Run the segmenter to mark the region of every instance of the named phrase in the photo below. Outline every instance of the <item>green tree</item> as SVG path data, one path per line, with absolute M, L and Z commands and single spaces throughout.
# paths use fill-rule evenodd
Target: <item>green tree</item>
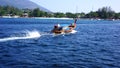
M 85 17 L 90 18 L 97 18 L 98 17 L 98 13 L 94 12 L 91 11 L 91 12 L 85 15 Z
M 71 18 L 76 18 L 76 15 L 69 12 L 67 12 L 66 15 L 66 17 Z
M 115 18 L 116 19 L 120 19 L 120 13 L 115 13 L 114 19 Z
M 39 8 L 37 8 L 33 10 L 32 15 L 32 16 L 37 17 L 41 16 L 40 15 L 40 11 Z
M 99 17 L 105 19 L 109 18 L 113 18 L 114 17 L 114 13 L 116 13 L 110 8 L 112 7 L 105 7 L 98 9 L 98 11 L 97 12 Z
M 59 17 L 57 18 L 65 17 L 65 14 L 64 13 L 56 12 L 58 13 L 54 13 L 54 17 Z

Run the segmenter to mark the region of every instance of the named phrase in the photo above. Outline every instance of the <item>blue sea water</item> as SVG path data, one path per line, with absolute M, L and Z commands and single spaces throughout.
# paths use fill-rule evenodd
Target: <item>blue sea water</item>
M 54 25 L 58 23 L 68 25 L 73 22 L 73 20 L 65 19 L 40 19 L 20 18 L 0 18 L 0 68 L 120 68 L 120 21 L 113 21 L 99 20 L 101 21 L 93 20 L 78 20 L 77 23 L 77 28 L 75 29 L 77 32 L 73 34 L 57 35 L 57 36 L 50 33 L 50 32 Z

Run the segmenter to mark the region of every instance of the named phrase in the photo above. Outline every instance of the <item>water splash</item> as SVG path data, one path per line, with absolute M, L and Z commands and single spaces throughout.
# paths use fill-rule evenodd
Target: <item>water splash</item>
M 39 38 L 41 36 L 39 32 L 37 31 L 25 31 L 25 34 L 21 36 L 17 37 L 16 36 L 4 38 L 0 39 L 0 42 L 8 41 L 12 40 L 25 39 L 26 39 Z
M 39 32 L 37 31 L 27 31 L 26 38 L 29 38 L 27 39 L 32 38 L 39 38 L 41 36 Z

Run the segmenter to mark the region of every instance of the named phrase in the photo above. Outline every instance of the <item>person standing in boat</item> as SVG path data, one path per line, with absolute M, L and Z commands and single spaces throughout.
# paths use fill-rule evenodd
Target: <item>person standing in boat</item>
M 73 23 L 68 27 L 71 29 L 75 29 L 76 27 L 76 23 L 77 19 L 75 19 L 74 23 Z

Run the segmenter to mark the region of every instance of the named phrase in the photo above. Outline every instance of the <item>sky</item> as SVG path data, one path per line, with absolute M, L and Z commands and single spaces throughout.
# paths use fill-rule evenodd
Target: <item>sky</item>
M 100 8 L 105 7 L 107 6 L 112 8 L 112 10 L 114 10 L 116 12 L 120 12 L 120 0 L 30 0 L 48 9 L 53 12 L 60 12 L 64 13 L 68 12 L 75 13 L 79 13 L 83 12 L 87 13 L 91 11 L 96 11 Z

